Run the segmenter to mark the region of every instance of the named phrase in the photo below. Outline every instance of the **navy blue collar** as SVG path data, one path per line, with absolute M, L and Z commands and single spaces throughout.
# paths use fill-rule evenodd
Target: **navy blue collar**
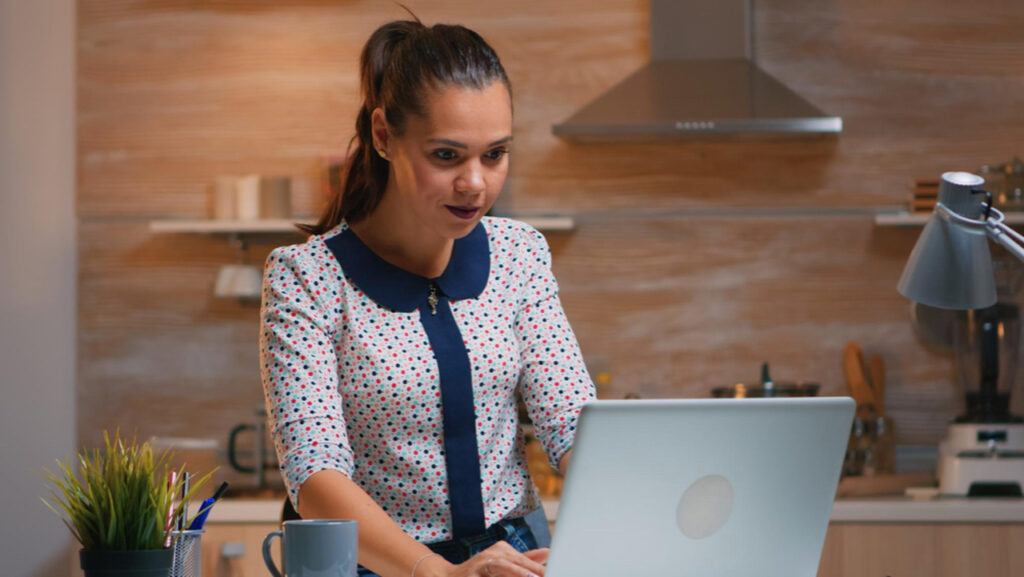
M 380 305 L 398 312 L 413 312 L 425 302 L 431 283 L 436 283 L 441 292 L 451 300 L 475 298 L 483 292 L 489 276 L 490 256 L 488 236 L 481 222 L 467 236 L 455 240 L 451 257 L 445 270 L 440 277 L 430 279 L 408 272 L 389 263 L 378 256 L 347 226 L 339 233 L 324 241 L 340 264 L 343 271 L 359 289 Z

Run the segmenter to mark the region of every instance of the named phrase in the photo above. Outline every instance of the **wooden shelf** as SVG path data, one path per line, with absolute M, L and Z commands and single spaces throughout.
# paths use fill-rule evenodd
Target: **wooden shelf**
M 295 227 L 296 223 L 312 224 L 316 220 L 299 218 L 295 219 L 233 220 L 193 219 L 170 219 L 149 221 L 150 232 L 159 233 L 236 234 L 271 233 L 291 233 L 302 234 Z M 540 231 L 569 231 L 575 228 L 574 219 L 570 216 L 549 215 L 527 216 L 516 216 L 508 215 L 507 217 L 527 223 Z
M 921 213 L 897 212 L 895 213 L 877 213 L 875 216 L 875 224 L 878 226 L 886 226 L 909 227 L 923 226 L 927 221 L 932 213 Z M 1011 225 L 1020 225 L 1024 224 L 1024 212 L 1011 212 L 1005 213 L 1005 223 Z
M 313 223 L 310 219 L 225 220 L 201 219 L 169 219 L 150 221 L 149 226 L 151 232 L 158 233 L 204 233 L 208 234 L 225 233 L 278 233 L 299 232 L 294 225 L 298 223 Z
M 497 215 L 526 223 L 538 230 L 544 232 L 570 231 L 575 229 L 575 221 L 572 216 L 564 215 Z

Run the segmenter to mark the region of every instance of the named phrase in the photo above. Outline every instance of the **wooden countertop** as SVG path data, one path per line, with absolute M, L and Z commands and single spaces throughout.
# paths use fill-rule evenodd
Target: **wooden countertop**
M 1024 523 L 1024 499 L 1013 499 L 977 498 L 971 499 L 935 498 L 914 500 L 905 496 L 840 499 L 834 503 L 830 518 L 832 523 Z M 282 501 L 278 499 L 227 499 L 218 503 L 210 513 L 207 523 L 276 523 L 280 518 Z M 544 499 L 543 504 L 548 518 L 551 522 L 557 519 L 559 504 L 558 499 Z M 193 504 L 191 511 L 197 510 L 198 504 Z
M 925 499 L 913 499 L 901 496 L 841 499 L 834 502 L 830 518 L 831 523 L 1024 523 L 1024 498 L 947 498 L 937 497 Z

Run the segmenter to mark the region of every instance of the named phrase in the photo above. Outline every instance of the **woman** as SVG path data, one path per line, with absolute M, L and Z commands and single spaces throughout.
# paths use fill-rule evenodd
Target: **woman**
M 543 576 L 547 549 L 540 549 L 522 517 L 541 506 L 527 470 L 518 426 L 516 396 L 521 395 L 551 464 L 566 471 L 580 405 L 595 395 L 575 339 L 560 305 L 545 238 L 530 227 L 511 220 L 483 217 L 498 197 L 507 173 L 512 121 L 510 84 L 495 52 L 479 35 L 463 27 L 402 21 L 385 24 L 371 36 L 361 55 L 363 105 L 357 119 L 353 150 L 340 195 L 332 201 L 305 244 L 277 248 L 267 260 L 262 310 L 261 365 L 270 424 L 291 501 L 303 518 L 346 518 L 358 520 L 360 574 L 388 577 L 473 576 L 508 577 Z

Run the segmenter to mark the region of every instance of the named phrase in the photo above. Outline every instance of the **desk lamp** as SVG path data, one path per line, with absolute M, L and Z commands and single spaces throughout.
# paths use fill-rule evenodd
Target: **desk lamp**
M 1005 224 L 1003 214 L 992 206 L 992 196 L 982 188 L 985 182 L 980 176 L 964 172 L 946 172 L 940 180 L 938 202 L 912 252 L 898 284 L 898 291 L 910 300 L 937 308 L 966 310 L 971 333 L 966 341 L 979 348 L 979 391 L 967 393 L 968 412 L 950 424 L 947 436 L 940 444 L 938 474 L 941 494 L 967 496 L 1020 495 L 1024 482 L 1024 420 L 1009 413 L 1009 394 L 1013 379 L 1012 363 L 1005 363 L 1009 369 L 1003 378 L 1010 383 L 1005 394 L 999 391 L 999 347 L 1001 340 L 1015 347 L 1007 353 L 1014 356 L 1019 328 L 1016 318 L 1007 320 L 994 312 L 997 298 L 988 238 L 998 243 L 1024 262 L 1024 237 Z

